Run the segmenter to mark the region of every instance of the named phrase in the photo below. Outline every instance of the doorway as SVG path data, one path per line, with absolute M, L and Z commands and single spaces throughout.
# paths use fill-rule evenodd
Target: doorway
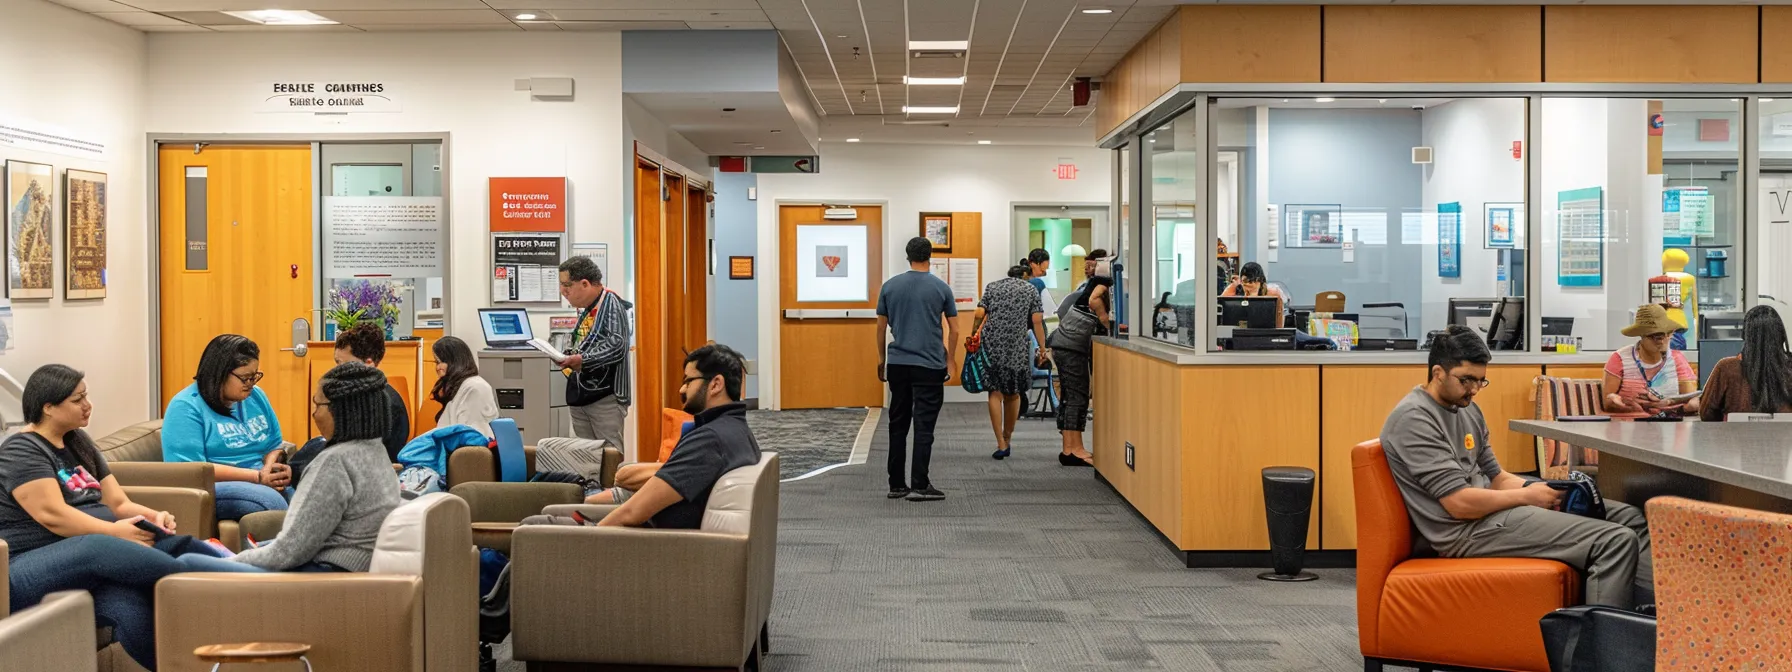
M 1045 279 L 1049 294 L 1060 299 L 1083 282 L 1083 255 L 1065 255 L 1073 244 L 1086 252 L 1107 246 L 1109 208 L 1105 205 L 1083 204 L 1046 205 L 1016 205 L 1012 214 L 1013 234 L 1016 248 L 1010 251 L 1014 260 L 1024 257 L 1033 249 L 1046 249 L 1051 256 L 1050 271 Z M 1056 306 L 1046 306 L 1049 318 Z
M 653 459 L 660 445 L 662 408 L 682 408 L 678 385 L 669 382 L 682 380 L 685 354 L 707 342 L 707 290 L 709 267 L 706 254 L 709 244 L 706 211 L 709 194 L 706 184 L 670 162 L 636 153 L 634 230 L 635 286 L 636 458 Z
M 830 219 L 823 215 L 831 208 L 821 205 L 779 205 L 780 312 L 778 408 L 789 409 L 883 406 L 885 388 L 876 375 L 877 362 L 875 309 L 878 290 L 886 276 L 883 267 L 883 207 L 859 205 L 832 210 L 852 209 L 852 219 Z

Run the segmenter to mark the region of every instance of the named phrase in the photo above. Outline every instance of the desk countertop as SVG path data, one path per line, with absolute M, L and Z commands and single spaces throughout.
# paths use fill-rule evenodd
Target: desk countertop
M 1421 350 L 1400 352 L 1384 351 L 1249 351 L 1209 352 L 1145 337 L 1119 338 L 1097 336 L 1096 342 L 1180 365 L 1245 366 L 1284 365 L 1422 365 L 1427 362 L 1427 353 Z M 1569 354 L 1514 352 L 1494 352 L 1493 364 L 1548 365 L 1602 365 L 1609 359 L 1611 352 L 1588 352 Z M 1692 353 L 1687 353 L 1689 361 L 1693 360 Z
M 1509 425 L 1515 431 L 1563 441 L 1657 467 L 1782 498 L 1792 500 L 1792 424 L 1770 422 L 1752 423 L 1571 422 L 1512 420 Z

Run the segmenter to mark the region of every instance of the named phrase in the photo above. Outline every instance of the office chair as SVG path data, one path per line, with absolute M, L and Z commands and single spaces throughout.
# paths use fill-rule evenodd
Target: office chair
M 1053 378 L 1053 371 L 1049 368 L 1040 368 L 1035 362 L 1032 372 L 1031 387 L 1036 393 L 1023 410 L 1022 418 L 1055 418 L 1058 403 Z M 1036 362 L 1039 346 L 1033 335 L 1029 332 L 1029 358 Z

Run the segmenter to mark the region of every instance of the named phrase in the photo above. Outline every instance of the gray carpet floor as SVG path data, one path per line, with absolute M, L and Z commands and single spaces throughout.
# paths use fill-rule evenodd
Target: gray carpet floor
M 1235 672 L 1360 671 L 1354 608 L 1354 573 L 1350 570 L 1317 570 L 1320 581 L 1282 585 L 1255 580 L 1256 569 L 1185 570 L 1153 530 L 1087 468 L 1061 468 L 1056 461 L 1058 436 L 1049 420 L 1022 420 L 1014 438 L 1015 455 L 1000 463 L 988 457 L 994 446 L 984 404 L 948 404 L 940 419 L 932 469 L 933 483 L 949 495 L 946 501 L 917 503 L 884 498 L 887 420 L 880 423 L 868 462 L 782 486 L 779 556 L 766 672 L 923 672 L 1171 670 Z M 523 665 L 506 661 L 505 672 L 521 672 Z
M 748 412 L 747 422 L 761 450 L 779 452 L 781 478 L 793 478 L 829 465 L 845 463 L 850 458 L 854 443 L 869 412 L 863 408 L 835 408 L 774 411 L 756 410 Z

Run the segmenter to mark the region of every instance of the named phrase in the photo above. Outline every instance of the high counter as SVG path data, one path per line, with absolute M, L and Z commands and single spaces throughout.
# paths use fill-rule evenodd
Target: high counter
M 1670 495 L 1792 514 L 1792 426 L 1785 423 L 1621 422 L 1584 423 L 1513 420 L 1511 429 L 1600 451 L 1595 477 L 1603 497 L 1638 505 L 1655 496 Z
M 1268 537 L 1260 473 L 1267 466 L 1298 466 L 1313 469 L 1319 480 L 1306 544 L 1317 564 L 1349 563 L 1357 546 L 1350 450 L 1357 443 L 1377 437 L 1387 413 L 1426 376 L 1425 352 L 1204 352 L 1151 339 L 1099 337 L 1094 347 L 1091 393 L 1094 416 L 1091 429 L 1097 473 L 1141 514 L 1191 566 L 1267 566 Z M 1508 420 L 1536 418 L 1531 381 L 1541 375 L 1580 378 L 1600 378 L 1608 353 L 1549 354 L 1496 352 L 1488 375 L 1493 384 L 1478 395 L 1497 458 L 1510 472 L 1535 471 L 1536 455 L 1532 437 L 1508 428 Z M 1127 465 L 1127 444 L 1132 445 L 1133 464 Z

